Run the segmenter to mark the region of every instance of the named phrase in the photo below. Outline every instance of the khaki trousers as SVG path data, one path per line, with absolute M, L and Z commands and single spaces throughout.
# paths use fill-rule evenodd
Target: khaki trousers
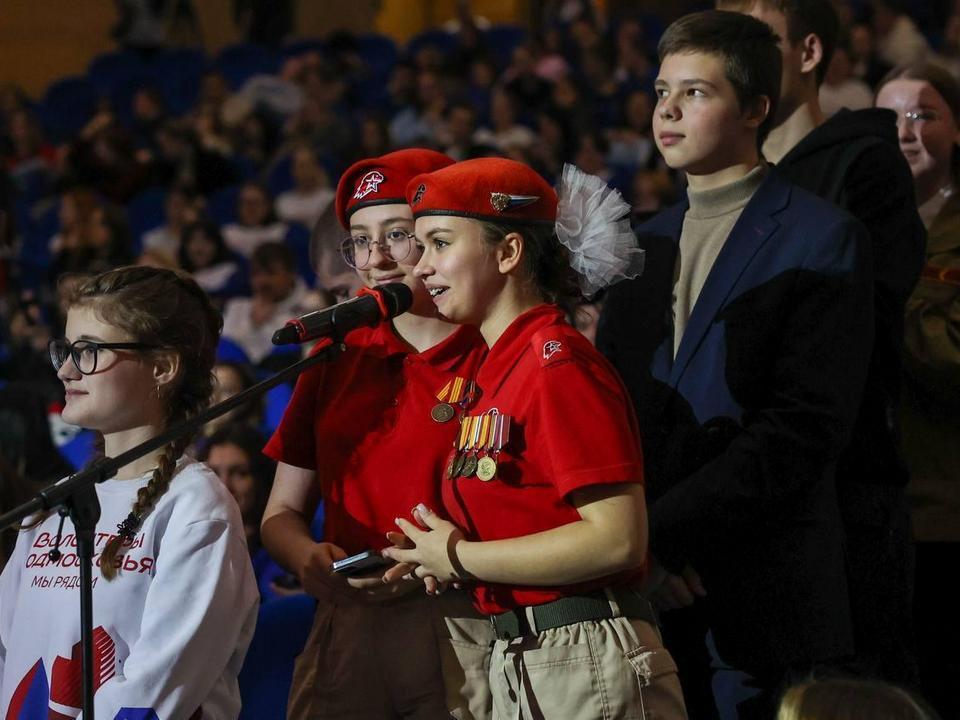
M 663 645 L 657 629 L 647 622 L 620 617 L 576 623 L 508 641 L 495 639 L 491 623 L 481 616 L 469 617 L 462 611 L 452 612 L 441 621 L 441 660 L 452 716 L 460 720 L 686 720 L 687 716 L 675 663 Z

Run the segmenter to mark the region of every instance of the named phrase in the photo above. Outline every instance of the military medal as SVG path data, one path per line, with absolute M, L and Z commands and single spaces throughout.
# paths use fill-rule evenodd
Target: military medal
M 489 415 L 491 420 L 488 438 L 485 449 L 488 453 L 492 450 L 492 454 L 488 454 L 479 460 L 476 472 L 477 476 L 481 481 L 488 482 L 496 478 L 497 468 L 497 458 L 502 449 L 507 443 L 509 439 L 511 420 L 510 416 L 499 414 L 494 408 Z
M 470 418 L 464 418 L 461 422 L 460 430 L 455 440 L 453 452 L 448 460 L 447 471 L 447 475 L 448 479 L 453 479 L 461 475 L 462 470 L 466 457 L 465 451 L 468 440 L 468 435 L 470 428 L 469 423 L 464 421 Z
M 465 418 L 465 421 L 469 428 L 468 433 L 469 442 L 466 449 L 467 453 L 460 473 L 462 477 L 470 477 L 477 471 L 478 461 L 477 452 L 479 448 L 482 429 L 485 427 L 484 421 L 488 416 L 474 416 Z
M 437 423 L 446 423 L 457 415 L 454 405 L 459 405 L 461 409 L 470 403 L 474 399 L 476 392 L 476 385 L 474 381 L 468 381 L 461 377 L 455 377 L 447 383 L 436 395 L 438 402 L 431 410 L 431 418 Z

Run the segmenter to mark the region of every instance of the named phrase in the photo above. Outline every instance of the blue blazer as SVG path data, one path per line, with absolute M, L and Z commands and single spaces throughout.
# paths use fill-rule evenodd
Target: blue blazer
M 672 298 L 674 269 L 687 201 L 662 212 L 640 227 L 637 240 L 647 253 L 644 275 L 613 287 L 606 298 L 596 344 L 621 373 L 636 408 L 643 440 L 652 553 L 665 568 L 678 573 L 687 563 L 700 573 L 706 588 L 705 609 L 720 655 L 729 663 L 758 675 L 812 662 L 835 659 L 852 651 L 852 641 L 834 472 L 836 458 L 847 443 L 867 370 L 873 335 L 872 277 L 866 229 L 849 215 L 769 172 L 731 231 L 706 280 L 674 357 Z

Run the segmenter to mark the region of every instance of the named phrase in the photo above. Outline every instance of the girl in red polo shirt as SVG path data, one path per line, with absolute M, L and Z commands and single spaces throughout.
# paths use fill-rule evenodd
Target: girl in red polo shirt
M 354 577 L 331 572 L 331 563 L 368 550 L 380 551 L 396 517 L 427 497 L 439 502 L 440 457 L 456 432 L 455 407 L 471 398 L 462 380 L 472 378 L 486 347 L 474 328 L 460 328 L 441 319 L 413 269 L 421 253 L 413 240 L 413 218 L 403 192 L 410 177 L 452 164 L 447 155 L 415 148 L 357 162 L 341 177 L 336 198 L 337 216 L 348 233 L 342 252 L 367 286 L 400 281 L 412 289 L 414 300 L 410 311 L 385 324 L 348 333 L 344 355 L 306 371 L 300 378 L 279 427 L 264 451 L 279 463 L 262 528 L 262 543 L 279 563 L 297 575 L 306 591 L 319 600 L 313 630 L 296 665 L 288 713 L 289 718 L 436 718 L 449 716 L 434 634 L 437 607 L 425 596 L 421 580 L 388 587 L 380 579 L 383 568 Z M 317 543 L 310 533 L 311 520 L 321 497 L 325 508 L 324 537 Z M 474 706 L 464 699 L 461 718 L 484 717 L 490 702 L 479 697 Z M 456 598 L 447 593 L 439 609 L 453 614 Z M 453 687 L 450 704 L 455 709 L 461 695 Z M 442 404 L 451 407 L 451 416 L 433 409 Z
M 448 456 L 442 490 L 445 521 L 425 501 L 414 511 L 415 523 L 397 519 L 412 548 L 391 547 L 384 554 L 415 567 L 416 576 L 471 583 L 476 607 L 491 618 L 497 637 L 488 661 L 494 718 L 685 718 L 675 665 L 661 645 L 649 604 L 632 589 L 646 556 L 646 518 L 638 431 L 625 388 L 605 360 L 565 319 L 558 303 L 591 293 L 619 278 L 638 275 L 643 261 L 626 221 L 627 205 L 598 179 L 566 167 L 559 197 L 532 169 L 513 160 L 493 158 L 467 161 L 412 179 L 406 192 L 416 219 L 416 237 L 425 250 L 416 268 L 443 317 L 479 328 L 490 350 L 477 375 L 480 398 L 466 413 Z M 386 573 L 392 580 L 402 569 Z

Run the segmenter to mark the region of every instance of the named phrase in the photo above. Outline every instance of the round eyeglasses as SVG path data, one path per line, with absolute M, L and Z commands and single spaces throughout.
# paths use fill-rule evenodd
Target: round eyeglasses
M 374 240 L 365 235 L 359 234 L 348 237 L 341 242 L 340 251 L 346 263 L 356 269 L 364 269 L 368 266 L 372 253 L 373 246 L 377 245 L 381 252 L 395 262 L 400 262 L 419 253 L 415 240 L 415 235 L 398 228 L 386 232 L 381 240 Z
M 99 352 L 103 350 L 123 349 L 132 350 L 142 350 L 157 349 L 159 345 L 137 342 L 110 343 L 84 340 L 77 340 L 69 344 L 66 339 L 54 339 L 49 342 L 48 348 L 51 361 L 55 370 L 58 372 L 68 357 L 72 358 L 74 365 L 81 374 L 86 375 L 95 373 L 97 369 Z

